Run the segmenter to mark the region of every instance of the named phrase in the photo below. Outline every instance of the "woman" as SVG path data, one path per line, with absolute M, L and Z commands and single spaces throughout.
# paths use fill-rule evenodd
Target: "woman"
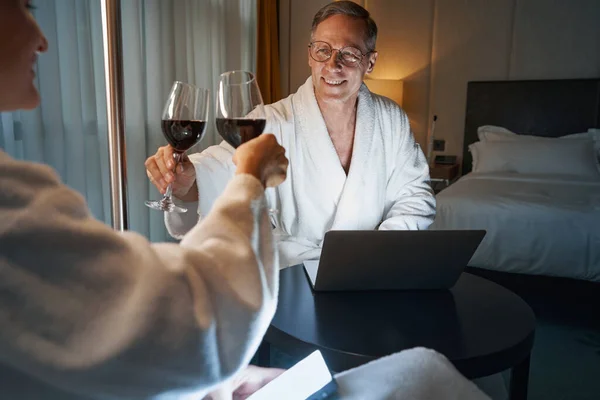
M 180 244 L 153 244 L 133 233 L 119 234 L 92 218 L 81 196 L 64 186 L 53 171 L 46 166 L 17 161 L 0 151 L 0 386 L 5 398 L 145 398 L 191 394 L 200 399 L 208 390 L 240 370 L 252 357 L 274 313 L 278 288 L 276 260 L 263 198 L 265 183 L 276 185 L 285 180 L 288 161 L 272 135 L 264 135 L 239 148 L 235 156 L 237 171 L 213 212 L 189 232 Z M 0 0 L 0 111 L 35 108 L 41 99 L 33 83 L 37 55 L 46 51 L 48 44 L 31 14 L 29 0 Z

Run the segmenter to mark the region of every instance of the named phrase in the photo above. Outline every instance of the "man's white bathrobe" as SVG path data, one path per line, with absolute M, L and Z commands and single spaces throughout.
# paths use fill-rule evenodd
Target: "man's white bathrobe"
M 371 93 L 363 83 L 359 93 L 354 145 L 350 168 L 346 175 L 329 135 L 315 97 L 312 78 L 308 78 L 296 93 L 276 103 L 265 107 L 267 125 L 264 132 L 274 134 L 285 149 L 290 162 L 287 181 L 268 194 L 270 204 L 279 210 L 280 224 L 277 229 L 281 262 L 283 267 L 319 257 L 324 234 L 329 230 L 370 230 L 374 229 L 415 230 L 427 229 L 435 217 L 435 199 L 428 184 L 429 172 L 426 160 L 411 132 L 407 116 L 396 103 L 384 97 Z M 215 198 L 221 193 L 235 170 L 232 160 L 233 148 L 224 142 L 189 157 L 195 166 L 199 193 L 198 213 L 202 216 L 208 213 Z M 194 213 L 180 214 L 166 213 L 166 224 L 169 231 L 175 237 L 181 236 L 196 223 L 197 217 Z

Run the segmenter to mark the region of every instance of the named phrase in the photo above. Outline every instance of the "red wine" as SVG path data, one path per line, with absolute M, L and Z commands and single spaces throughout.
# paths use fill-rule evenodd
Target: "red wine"
M 264 130 L 266 123 L 266 119 L 240 119 L 218 118 L 217 117 L 216 122 L 217 129 L 224 140 L 235 148 L 244 143 L 259 136 Z
M 200 141 L 205 131 L 206 121 L 192 120 L 162 120 L 161 126 L 164 135 L 170 145 L 178 152 L 184 152 Z

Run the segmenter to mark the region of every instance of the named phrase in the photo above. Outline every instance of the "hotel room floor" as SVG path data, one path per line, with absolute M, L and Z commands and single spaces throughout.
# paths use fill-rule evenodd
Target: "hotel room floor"
M 529 279 L 529 277 L 507 278 L 502 274 L 475 271 L 471 271 L 504 285 L 518 294 L 530 304 L 537 317 L 536 335 L 531 362 L 528 400 L 598 400 L 600 396 L 600 285 L 552 279 Z M 272 347 L 271 358 L 271 366 L 285 368 L 299 361 Z M 507 384 L 510 378 L 507 370 L 503 375 Z

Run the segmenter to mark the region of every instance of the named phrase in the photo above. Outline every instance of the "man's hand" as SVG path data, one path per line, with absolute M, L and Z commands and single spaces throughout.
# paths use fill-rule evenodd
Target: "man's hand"
M 174 196 L 183 201 L 190 202 L 198 200 L 198 195 L 196 187 L 196 176 L 194 167 L 185 154 L 181 163 L 175 168 L 174 150 L 169 144 L 158 149 L 155 155 L 151 156 L 146 160 L 145 165 L 148 177 L 161 194 L 164 194 L 168 185 L 172 184 L 172 192 Z
M 273 368 L 265 368 L 249 365 L 232 378 L 230 381 L 224 383 L 202 400 L 242 400 L 246 399 L 260 389 L 277 377 L 286 370 Z

